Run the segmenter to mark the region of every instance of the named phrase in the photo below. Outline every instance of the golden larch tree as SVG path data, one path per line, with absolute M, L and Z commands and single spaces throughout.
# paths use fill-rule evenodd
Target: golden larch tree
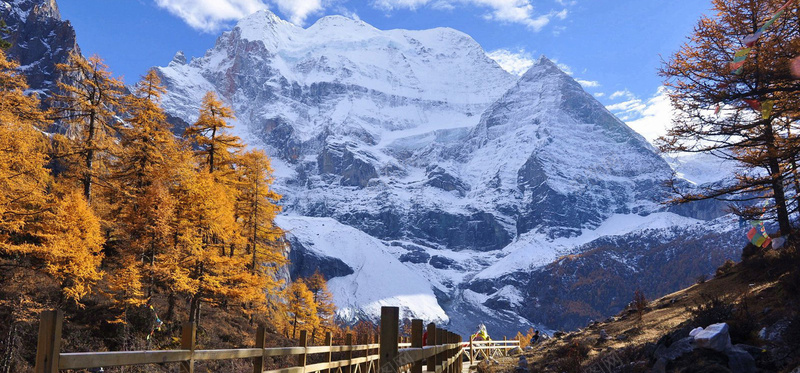
M 789 63 L 800 46 L 800 24 L 797 4 L 792 4 L 776 18 L 772 17 L 786 1 L 782 0 L 713 0 L 713 14 L 701 18 L 686 44 L 665 63 L 661 70 L 673 105 L 677 112 L 667 135 L 660 139 L 659 147 L 666 152 L 701 152 L 737 162 L 743 167 L 736 173 L 736 182 L 731 185 L 716 185 L 697 191 L 686 190 L 673 183 L 678 196 L 673 201 L 682 202 L 713 198 L 736 202 L 734 210 L 743 216 L 751 218 L 764 214 L 777 218 L 782 235 L 791 229 L 789 215 L 799 208 L 793 198 L 788 200 L 786 191 L 796 180 L 795 168 L 799 145 L 796 126 L 797 108 L 800 103 L 800 82 L 790 75 Z M 733 58 L 746 59 L 743 64 L 732 65 Z M 769 26 L 765 32 L 755 35 L 765 24 Z
M 186 129 L 184 136 L 190 139 L 196 148 L 196 154 L 211 173 L 218 171 L 228 172 L 235 159 L 234 152 L 244 147 L 238 137 L 230 135 L 226 130 L 233 128 L 226 120 L 234 119 L 233 110 L 221 101 L 214 92 L 208 91 L 204 97 L 197 121 Z
M 124 86 L 120 81 L 112 77 L 107 67 L 97 55 L 86 59 L 76 52 L 71 52 L 67 63 L 56 65 L 62 74 L 70 77 L 70 84 L 59 81 L 58 85 L 61 92 L 53 96 L 51 117 L 65 127 L 65 134 L 57 137 L 59 145 L 56 156 L 67 166 L 67 174 L 79 180 L 82 185 L 84 197 L 91 202 L 93 185 L 99 180 L 105 181 L 107 171 L 106 164 L 109 157 L 117 152 L 118 144 L 116 138 L 120 125 L 117 110 L 121 109 Z
M 285 290 L 285 297 L 287 304 L 287 309 L 291 321 L 292 329 L 291 339 L 295 339 L 297 330 L 313 330 L 317 328 L 319 323 L 316 306 L 313 298 L 313 294 L 308 288 L 306 284 L 301 278 L 292 282 Z
M 313 295 L 313 300 L 316 306 L 316 313 L 319 323 L 320 335 L 324 335 L 325 332 L 333 331 L 336 327 L 335 322 L 335 314 L 336 308 L 333 300 L 333 296 L 328 289 L 326 280 L 317 268 L 313 275 L 304 280 L 309 290 Z M 316 328 L 312 332 L 312 336 L 317 335 Z

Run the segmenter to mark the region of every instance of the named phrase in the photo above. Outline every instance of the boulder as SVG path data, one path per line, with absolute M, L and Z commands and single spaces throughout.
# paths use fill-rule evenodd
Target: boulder
M 656 348 L 655 355 L 656 359 L 665 359 L 665 361 L 670 361 L 678 358 L 684 354 L 692 352 L 695 348 L 695 340 L 691 337 L 686 337 L 675 342 L 668 346 L 660 345 Z
M 699 347 L 703 348 L 707 348 L 721 352 L 726 351 L 732 348 L 729 332 L 729 326 L 725 323 L 711 324 L 706 328 L 699 331 L 696 329 L 689 333 L 694 339 L 695 344 Z
M 728 366 L 733 373 L 754 373 L 758 370 L 756 368 L 755 360 L 751 354 L 741 347 L 735 346 L 724 352 L 728 358 Z

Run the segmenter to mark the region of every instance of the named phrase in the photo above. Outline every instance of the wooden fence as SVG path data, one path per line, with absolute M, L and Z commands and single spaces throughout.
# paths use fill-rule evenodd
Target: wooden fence
M 35 373 L 55 373 L 60 370 L 170 363 L 180 363 L 180 372 L 193 373 L 195 362 L 209 360 L 253 359 L 254 373 L 309 373 L 314 372 L 337 373 L 422 373 L 424 365 L 426 372 L 441 373 L 460 373 L 464 356 L 463 344 L 460 336 L 431 324 L 427 324 L 428 346 L 422 346 L 423 320 L 412 320 L 412 334 L 410 343 L 400 343 L 399 330 L 399 307 L 382 307 L 379 343 L 353 344 L 353 334 L 346 334 L 344 345 L 333 346 L 330 333 L 326 333 L 325 346 L 307 346 L 307 331 L 300 332 L 300 345 L 295 347 L 265 348 L 266 334 L 264 327 L 258 327 L 255 348 L 204 350 L 195 350 L 195 325 L 185 324 L 182 331 L 181 350 L 170 350 L 60 353 L 63 316 L 62 311 L 46 311 L 41 314 L 35 366 Z M 297 366 L 273 370 L 264 370 L 266 357 L 296 356 Z M 307 364 L 308 354 L 325 354 L 327 361 L 315 364 Z M 332 361 L 332 353 L 343 353 L 345 359 Z
M 520 341 L 516 340 L 477 340 L 471 339 L 468 344 L 464 344 L 464 351 L 471 365 L 475 365 L 480 360 L 487 360 L 493 358 L 508 356 L 508 352 L 512 349 L 520 347 Z

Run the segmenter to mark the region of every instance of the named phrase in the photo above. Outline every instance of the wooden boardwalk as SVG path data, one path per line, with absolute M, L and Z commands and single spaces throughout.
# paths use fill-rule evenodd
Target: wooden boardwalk
M 380 335 L 365 335 L 358 338 L 351 333 L 347 334 L 343 345 L 333 345 L 331 332 L 326 333 L 324 346 L 308 346 L 307 331 L 300 331 L 299 346 L 285 347 L 266 347 L 266 327 L 260 326 L 257 331 L 255 348 L 208 350 L 195 349 L 196 326 L 188 323 L 182 328 L 181 349 L 150 351 L 78 352 L 61 352 L 61 339 L 63 320 L 63 311 L 44 311 L 41 315 L 35 367 L 35 373 L 56 373 L 60 370 L 171 363 L 179 364 L 181 373 L 194 373 L 194 362 L 208 360 L 253 359 L 253 373 L 467 373 L 476 372 L 475 365 L 479 361 L 506 354 L 509 349 L 519 345 L 518 341 L 478 341 L 463 342 L 459 335 L 437 327 L 433 323 L 427 324 L 430 346 L 423 346 L 423 321 L 418 319 L 412 320 L 410 342 L 402 342 L 399 333 L 399 307 L 382 307 Z M 264 370 L 265 359 L 277 356 L 286 356 L 295 361 L 296 365 L 274 370 Z M 307 356 L 312 354 L 322 355 L 325 359 L 321 363 L 308 364 Z M 334 353 L 341 353 L 341 360 L 333 360 Z

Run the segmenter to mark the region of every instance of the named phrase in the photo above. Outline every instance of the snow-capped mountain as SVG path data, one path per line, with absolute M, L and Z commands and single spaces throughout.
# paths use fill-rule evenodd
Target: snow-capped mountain
M 725 219 L 712 226 L 702 220 L 719 217 L 719 211 L 706 206 L 667 211 L 660 203 L 668 193 L 661 183 L 673 174 L 670 167 L 644 139 L 615 117 L 544 56 L 519 79 L 502 70 L 469 35 L 447 28 L 417 31 L 377 29 L 365 23 L 338 16 L 324 18 L 307 28 L 299 28 L 264 10 L 241 20 L 231 31 L 225 32 L 204 56 L 187 61 L 181 52 L 165 67 L 158 68 L 169 91 L 163 101 L 169 114 L 186 122 L 195 121 L 203 93 L 213 89 L 236 110 L 235 132 L 252 146 L 265 148 L 274 159 L 278 190 L 284 195 L 285 215 L 278 220 L 292 243 L 293 276 L 308 274 L 318 267 L 329 277 L 341 319 L 377 318 L 380 304 L 401 303 L 406 316 L 450 323 L 450 328 L 465 333 L 487 318 L 498 332 L 509 334 L 535 323 L 555 328 L 570 324 L 576 318 L 538 317 L 532 299 L 549 299 L 555 309 L 576 297 L 565 285 L 544 296 L 531 288 L 553 273 L 561 255 L 593 255 L 602 251 L 607 268 L 614 262 L 631 270 L 620 276 L 634 277 L 638 268 L 662 268 L 697 251 L 675 251 L 674 237 L 705 237 L 712 231 L 725 235 L 736 224 Z M 720 257 L 736 257 L 736 243 L 723 242 Z M 662 270 L 656 277 L 675 285 L 678 274 Z M 692 271 L 710 272 L 716 257 L 706 265 L 693 267 Z M 584 300 L 595 307 L 602 299 Z

